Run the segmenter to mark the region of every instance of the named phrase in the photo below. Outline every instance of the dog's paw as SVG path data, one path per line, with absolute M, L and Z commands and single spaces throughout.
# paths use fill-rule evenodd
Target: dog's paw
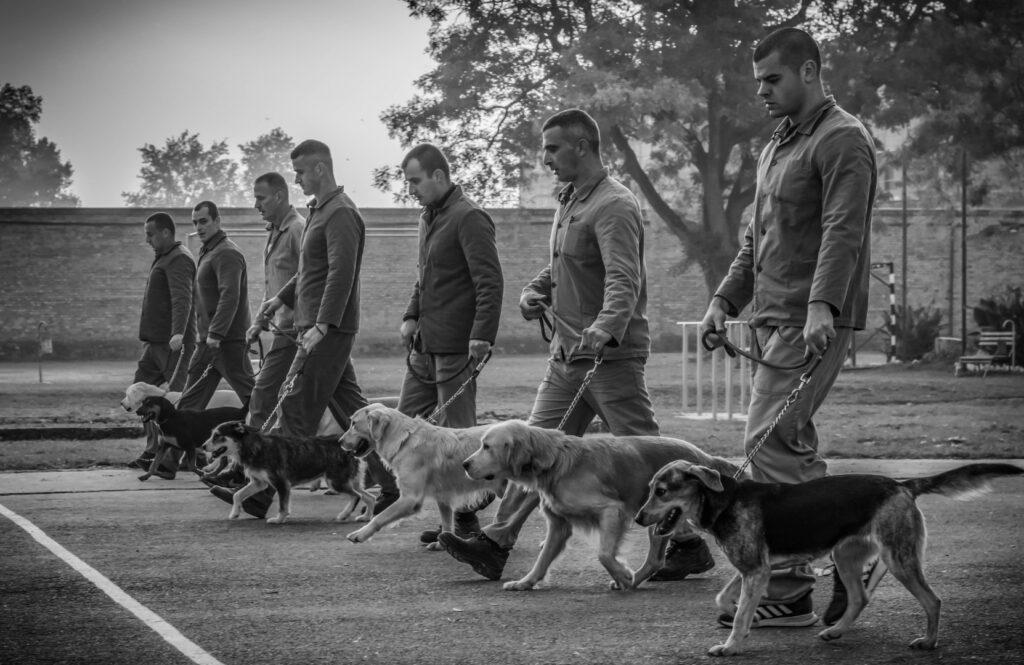
M 270 524 L 284 524 L 287 518 L 281 515 L 277 516 L 269 518 L 265 521 Z
M 825 641 L 831 641 L 840 638 L 843 634 L 842 629 L 837 629 L 837 626 L 832 626 L 818 633 L 818 637 Z
M 739 654 L 742 650 L 736 645 L 732 645 L 728 643 L 713 646 L 708 650 L 708 655 L 717 657 L 724 656 L 730 656 Z
M 147 473 L 138 476 L 138 480 L 144 482 L 148 480 L 151 476 L 153 474 Z
M 516 591 L 531 590 L 535 587 L 535 583 L 527 578 L 524 578 L 520 580 L 507 582 L 503 586 L 503 590 L 512 590 Z
M 234 508 L 229 512 L 228 519 L 235 520 L 233 519 L 238 519 L 240 516 L 241 511 L 236 508 Z
M 425 545 L 424 550 L 435 552 L 444 550 L 443 546 L 438 542 L 436 541 Z
M 371 537 L 372 533 L 370 532 L 364 526 L 364 528 L 350 533 L 345 537 L 350 541 L 354 543 L 359 543 L 366 542 Z
M 936 648 L 937 642 L 936 638 L 921 637 L 915 639 L 909 643 L 908 648 L 920 650 L 932 650 Z
M 330 496 L 339 495 L 340 493 L 336 490 L 328 488 L 324 493 L 325 496 Z

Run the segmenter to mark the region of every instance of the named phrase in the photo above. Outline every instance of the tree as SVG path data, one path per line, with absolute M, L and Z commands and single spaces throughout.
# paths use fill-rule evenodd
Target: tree
M 715 289 L 738 250 L 742 214 L 753 200 L 756 156 L 772 125 L 755 103 L 749 48 L 771 28 L 802 23 L 810 0 L 753 2 L 634 0 L 512 0 L 484 3 L 473 0 L 407 0 L 411 14 L 430 19 L 430 52 L 438 66 L 415 83 L 421 92 L 408 103 L 388 109 L 382 117 L 392 136 L 407 145 L 430 138 L 447 148 L 465 183 L 465 166 L 474 165 L 468 185 L 479 198 L 495 200 L 507 195 L 539 149 L 539 120 L 560 109 L 575 105 L 590 110 L 601 125 L 605 154 L 611 165 L 630 180 L 683 246 L 688 260 L 700 264 L 709 290 Z M 385 170 L 378 170 L 378 183 L 383 183 Z
M 73 169 L 70 162 L 61 161 L 60 151 L 54 143 L 45 138 L 36 139 L 33 125 L 39 122 L 42 111 L 42 97 L 35 95 L 29 86 L 16 87 L 6 82 L 0 90 L 0 206 L 79 206 L 79 198 L 70 192 Z
M 295 146 L 294 140 L 282 128 L 277 127 L 253 140 L 238 146 L 242 153 L 241 163 L 242 167 L 242 180 L 243 188 L 247 191 L 258 176 L 271 172 L 276 172 L 288 179 L 292 172 L 290 157 L 290 152 Z
M 946 146 L 938 160 L 955 170 L 953 145 L 970 135 L 975 155 L 996 153 L 1024 142 L 1023 11 L 1018 0 L 631 0 L 406 0 L 411 14 L 429 20 L 429 52 L 438 65 L 416 82 L 419 92 L 408 103 L 390 108 L 381 116 L 391 135 L 407 146 L 428 139 L 448 150 L 461 179 L 480 200 L 506 202 L 539 148 L 539 120 L 562 108 L 577 106 L 590 110 L 600 123 L 609 165 L 630 180 L 681 243 L 688 261 L 700 265 L 709 292 L 716 287 L 737 251 L 743 217 L 754 197 L 756 157 L 774 125 L 755 102 L 750 57 L 754 44 L 774 28 L 803 26 L 818 36 L 826 57 L 825 84 L 847 110 L 889 128 L 912 126 L 918 153 Z M 374 176 L 377 186 L 386 190 L 401 174 L 392 167 L 381 167 Z
M 143 182 L 137 192 L 123 192 L 122 196 L 128 205 L 143 207 L 177 207 L 193 205 L 202 200 L 211 200 L 222 206 L 243 205 L 249 203 L 249 197 L 240 193 L 238 185 L 238 164 L 227 155 L 228 149 L 226 141 L 213 142 L 208 149 L 202 145 L 198 134 L 183 131 L 179 136 L 168 138 L 162 148 L 148 143 L 139 149 L 143 163 L 138 178 Z

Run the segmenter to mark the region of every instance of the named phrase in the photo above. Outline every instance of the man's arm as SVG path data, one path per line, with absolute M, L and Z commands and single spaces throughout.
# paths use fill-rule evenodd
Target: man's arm
M 355 286 L 355 281 L 358 268 L 359 252 L 363 236 L 362 224 L 352 209 L 343 207 L 335 211 L 324 226 L 324 232 L 327 249 L 328 270 L 325 280 L 325 286 L 315 321 L 320 326 L 340 326 Z
M 218 280 L 218 301 L 214 314 L 211 318 L 208 331 L 208 337 L 217 340 L 222 340 L 227 333 L 240 305 L 242 276 L 245 271 L 245 264 L 244 257 L 237 251 L 224 252 L 212 266 Z
M 173 258 L 167 267 L 166 272 L 171 304 L 171 338 L 182 338 L 187 330 L 188 322 L 193 300 L 193 290 L 196 268 L 194 261 L 188 256 L 182 253 Z
M 607 333 L 616 345 L 621 341 L 636 308 L 639 295 L 642 270 L 640 255 L 641 229 L 642 221 L 639 210 L 634 204 L 623 199 L 613 199 L 595 215 L 594 231 L 605 269 L 603 300 L 602 308 L 591 326 Z
M 470 334 L 471 340 L 479 340 L 494 344 L 499 327 L 503 293 L 503 277 L 496 245 L 494 224 L 483 212 L 473 211 L 461 220 L 458 230 L 458 238 L 467 263 L 475 294 L 475 318 Z
M 551 265 L 549 262 L 532 281 L 525 286 L 521 293 L 519 306 L 523 317 L 527 320 L 533 320 L 539 318 L 544 311 L 539 303 L 551 304 Z
M 740 311 L 748 304 L 753 296 L 754 283 L 753 258 L 754 254 L 753 241 L 755 230 L 755 220 L 752 219 L 745 232 L 743 244 L 733 261 L 726 275 L 716 290 L 714 297 L 721 300 L 721 305 L 726 308 L 726 313 L 730 316 L 738 316 Z

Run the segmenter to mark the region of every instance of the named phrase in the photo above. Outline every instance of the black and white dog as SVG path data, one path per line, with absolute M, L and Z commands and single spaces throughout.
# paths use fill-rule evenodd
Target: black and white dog
M 158 428 L 160 445 L 147 472 L 138 477 L 141 482 L 147 480 L 152 476 L 167 477 L 157 470 L 167 448 L 171 447 L 185 452 L 187 468 L 197 472 L 196 453 L 209 436 L 214 427 L 221 423 L 244 418 L 247 410 L 240 407 L 220 407 L 203 410 L 179 410 L 166 398 L 158 396 L 144 397 L 136 410 L 144 423 L 151 422 Z

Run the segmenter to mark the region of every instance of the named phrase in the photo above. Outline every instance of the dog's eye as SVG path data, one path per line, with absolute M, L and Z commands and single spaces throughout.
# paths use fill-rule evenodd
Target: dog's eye
M 666 492 L 665 488 L 661 487 L 658 487 L 654 489 L 654 495 L 658 497 L 662 497 Z
M 490 448 L 489 444 L 484 443 L 483 445 L 482 443 L 482 450 L 489 450 Z

